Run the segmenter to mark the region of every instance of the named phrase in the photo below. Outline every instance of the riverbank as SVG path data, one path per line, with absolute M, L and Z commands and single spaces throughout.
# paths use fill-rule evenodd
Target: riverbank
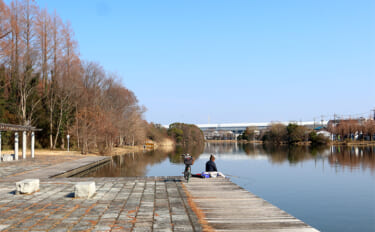
M 150 150 L 155 150 L 157 149 L 162 150 L 166 152 L 170 152 L 174 150 L 175 148 L 175 144 L 173 140 L 169 139 L 165 139 L 159 142 L 151 141 L 147 142 L 148 146 L 144 145 L 126 146 L 112 148 L 114 149 L 106 155 L 111 155 L 109 156 L 118 155 L 122 155 L 128 153 L 133 153 L 145 151 Z
M 330 141 L 332 142 L 327 143 L 328 146 L 332 145 L 353 146 L 375 146 L 375 141 Z M 248 141 L 246 140 L 206 140 L 207 143 L 230 143 L 249 144 L 265 144 L 263 141 L 257 140 Z M 311 142 L 309 141 L 305 142 L 300 142 L 292 145 L 305 146 L 311 145 Z M 286 141 L 285 143 L 279 144 L 282 145 L 287 145 Z
M 115 147 L 109 152 L 105 154 L 102 154 L 98 151 L 92 151 L 88 153 L 83 155 L 80 151 L 74 150 L 66 151 L 68 150 L 63 150 L 55 149 L 57 150 L 45 149 L 35 149 L 35 156 L 67 156 L 65 155 L 74 156 L 108 156 L 121 155 L 129 153 L 134 153 L 141 152 L 147 150 L 159 149 L 169 153 L 175 149 L 175 144 L 173 140 L 169 139 L 165 139 L 160 142 L 152 142 L 153 145 L 151 149 L 143 145 L 127 146 Z M 14 154 L 14 150 L 8 149 L 0 151 L 2 155 Z M 31 156 L 30 150 L 27 149 L 26 156 Z M 19 159 L 23 159 L 20 156 Z
M 250 141 L 244 140 L 205 140 L 205 142 L 210 143 L 247 143 L 262 144 L 263 142 L 264 141 L 254 140 Z
M 355 146 L 375 146 L 375 141 L 333 141 L 328 145 L 338 145 Z

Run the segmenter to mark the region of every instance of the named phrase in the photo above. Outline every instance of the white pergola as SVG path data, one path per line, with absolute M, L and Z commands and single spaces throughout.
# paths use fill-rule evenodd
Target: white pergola
M 26 136 L 27 138 L 27 132 L 31 132 L 31 158 L 34 158 L 35 136 L 35 131 L 40 131 L 42 130 L 31 126 L 24 126 L 20 125 L 8 124 L 0 123 L 0 163 L 1 161 L 1 156 L 2 158 L 1 149 L 1 143 L 2 145 L 1 136 L 1 132 L 4 131 L 11 131 L 15 132 L 14 156 L 14 160 L 18 160 L 19 137 L 19 132 L 22 132 L 22 137 L 23 141 L 22 146 L 22 158 L 26 160 L 26 145 L 27 141 Z

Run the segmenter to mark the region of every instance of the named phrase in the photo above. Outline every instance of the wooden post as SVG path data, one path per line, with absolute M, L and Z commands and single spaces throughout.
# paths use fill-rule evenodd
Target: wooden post
M 18 160 L 18 144 L 19 140 L 18 133 L 17 131 L 15 134 L 15 145 L 14 149 L 15 155 L 15 160 Z
M 34 154 L 35 140 L 35 133 L 33 132 L 31 132 L 31 158 L 34 158 Z
M 22 158 L 25 159 L 26 159 L 26 147 L 27 143 L 26 145 L 27 142 L 26 131 L 23 131 L 23 137 L 22 152 Z

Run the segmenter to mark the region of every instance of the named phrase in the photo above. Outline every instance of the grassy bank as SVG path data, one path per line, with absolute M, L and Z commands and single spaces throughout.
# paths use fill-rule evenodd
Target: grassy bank
M 55 149 L 57 150 L 43 149 L 35 149 L 35 156 L 52 155 L 60 156 L 62 155 L 66 155 L 89 156 L 100 156 L 103 154 L 100 154 L 98 150 L 94 151 L 92 151 L 84 155 L 82 155 L 80 151 L 75 150 L 71 150 L 68 152 L 67 150 L 63 150 Z M 135 146 L 128 146 L 116 147 L 106 154 L 104 155 L 108 156 L 119 155 L 130 153 L 142 152 L 143 151 L 147 149 L 142 145 L 137 145 Z M 174 150 L 175 146 L 174 142 L 170 139 L 166 139 L 158 143 L 154 142 L 154 149 L 157 149 L 169 152 Z M 12 149 L 6 149 L 1 151 L 1 155 L 8 154 L 14 154 L 14 150 Z M 31 157 L 31 152 L 29 148 L 28 148 L 26 153 L 27 157 Z M 22 149 L 19 149 L 19 157 L 22 157 Z

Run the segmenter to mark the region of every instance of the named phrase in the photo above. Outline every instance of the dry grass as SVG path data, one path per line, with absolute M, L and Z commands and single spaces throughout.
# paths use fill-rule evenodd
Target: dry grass
M 52 156 L 69 155 L 76 156 L 74 155 L 81 156 L 81 153 L 78 151 L 69 151 L 69 152 L 65 150 L 59 150 L 41 149 L 35 149 L 35 156 L 42 156 L 47 155 Z M 14 154 L 14 150 L 2 150 L 1 153 L 4 154 Z M 27 149 L 26 153 L 28 157 L 29 155 L 30 157 L 31 153 L 30 149 Z M 19 149 L 19 155 L 22 154 L 22 149 Z M 90 155 L 94 156 L 97 154 L 91 153 L 86 155 Z
M 200 224 L 202 225 L 203 231 L 204 232 L 213 232 L 215 231 L 209 224 L 206 219 L 206 217 L 204 213 L 196 204 L 193 199 L 195 199 L 194 198 L 186 188 L 184 184 L 182 182 L 182 186 L 187 197 L 188 204 L 196 215 Z
M 57 150 L 43 149 L 35 149 L 35 155 L 37 156 L 50 155 L 54 156 L 65 155 L 80 156 L 82 155 L 80 151 L 70 150 L 71 151 L 56 149 Z M 134 152 L 140 152 L 144 150 L 144 146 L 142 145 L 138 145 L 134 146 L 130 146 L 114 147 L 111 151 L 104 155 L 110 156 L 117 155 L 121 155 Z M 173 151 L 175 145 L 173 141 L 169 139 L 166 139 L 159 143 L 155 143 L 155 149 L 160 149 L 167 152 Z M 91 152 L 84 155 L 86 156 L 101 156 L 102 154 L 101 155 L 99 151 L 93 151 Z M 1 154 L 14 154 L 14 150 L 12 149 L 1 150 Z M 31 155 L 31 151 L 30 151 L 29 147 L 28 147 L 26 152 L 27 156 Z M 19 154 L 21 154 L 22 150 L 22 146 L 19 149 Z
M 35 149 L 35 156 L 42 156 L 46 155 L 51 156 L 59 156 L 63 155 L 78 156 L 82 156 L 81 152 L 80 151 L 70 150 L 69 152 L 66 150 L 60 150 L 40 149 Z M 143 146 L 126 146 L 124 147 L 114 148 L 111 152 L 106 155 L 119 155 L 134 152 L 138 152 L 143 150 Z M 85 156 L 99 156 L 101 155 L 98 151 L 95 151 L 85 154 Z M 6 149 L 8 150 L 3 150 L 2 149 L 1 154 L 14 154 L 14 150 L 10 150 Z M 28 157 L 29 155 L 30 157 L 31 153 L 30 149 L 27 149 L 26 153 Z M 22 154 L 22 149 L 19 149 L 19 154 Z

